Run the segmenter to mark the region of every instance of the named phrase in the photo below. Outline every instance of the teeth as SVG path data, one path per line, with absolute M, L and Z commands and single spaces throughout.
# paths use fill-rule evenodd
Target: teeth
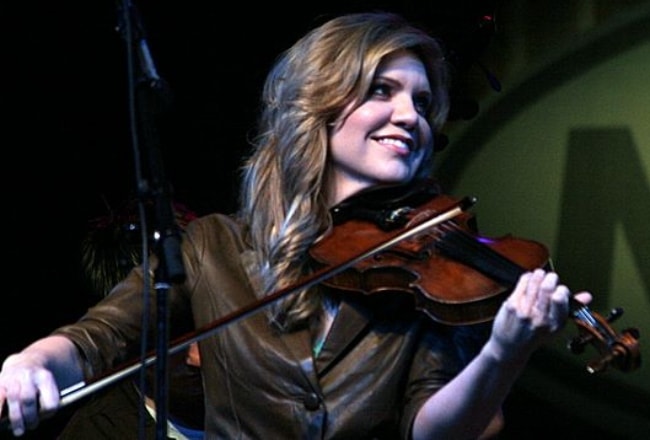
M 383 144 L 390 144 L 402 149 L 408 149 L 408 145 L 403 141 L 398 139 L 392 138 L 381 138 L 383 139 L 379 139 L 379 142 Z

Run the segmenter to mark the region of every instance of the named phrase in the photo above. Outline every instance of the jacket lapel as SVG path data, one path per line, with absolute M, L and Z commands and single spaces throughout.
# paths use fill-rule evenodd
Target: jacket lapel
M 318 389 L 318 379 L 314 370 L 314 364 L 312 355 L 311 340 L 311 335 L 309 330 L 305 329 L 288 333 L 282 335 L 282 339 L 286 348 L 292 354 L 307 380 L 311 383 L 314 388 Z
M 342 300 L 337 314 L 320 353 L 314 360 L 312 352 L 312 334 L 306 329 L 284 334 L 282 338 L 284 345 L 292 354 L 306 378 L 318 389 L 318 377 L 323 376 L 338 359 L 343 356 L 348 348 L 355 343 L 361 333 L 367 329 L 373 316 L 372 312 L 360 302 Z
M 349 302 L 342 299 L 339 310 L 333 322 L 322 349 L 319 355 L 315 360 L 317 374 L 320 376 L 325 375 L 327 371 L 345 352 L 351 344 L 355 343 L 357 336 L 367 328 L 372 317 L 372 313 L 368 309 L 363 307 L 360 303 Z

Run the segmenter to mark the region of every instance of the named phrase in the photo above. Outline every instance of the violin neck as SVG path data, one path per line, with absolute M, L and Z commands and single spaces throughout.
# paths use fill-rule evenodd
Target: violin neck
M 460 229 L 452 229 L 444 234 L 436 243 L 438 250 L 449 257 L 473 268 L 484 275 L 505 286 L 510 287 L 514 287 L 518 279 L 526 270 L 516 263 L 497 252 L 475 237 Z

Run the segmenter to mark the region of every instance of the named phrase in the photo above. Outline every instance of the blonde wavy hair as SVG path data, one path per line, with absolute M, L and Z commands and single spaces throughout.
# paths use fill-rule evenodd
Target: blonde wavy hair
M 246 238 L 257 253 L 257 262 L 261 283 L 260 295 L 266 295 L 295 283 L 309 271 L 308 249 L 329 226 L 331 221 L 329 213 L 332 190 L 328 173 L 328 146 L 329 126 L 347 116 L 343 111 L 352 103 L 353 109 L 362 104 L 368 95 L 377 67 L 385 56 L 405 48 L 416 54 L 424 63 L 433 94 L 433 106 L 427 116 L 434 132 L 442 126 L 448 114 L 448 70 L 441 45 L 437 39 L 392 12 L 368 12 L 343 15 L 332 19 L 312 30 L 279 56 L 267 77 L 263 90 L 256 135 L 252 142 L 253 149 L 242 168 L 239 219 L 245 226 Z M 288 330 L 304 323 L 319 306 L 320 297 L 304 290 L 274 304 L 270 309 L 271 321 L 282 330 Z M 419 170 L 420 177 L 431 174 L 432 151 Z

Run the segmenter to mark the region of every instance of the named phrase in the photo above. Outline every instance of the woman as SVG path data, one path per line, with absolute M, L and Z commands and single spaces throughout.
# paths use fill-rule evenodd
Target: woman
M 255 149 L 243 168 L 240 211 L 234 216 L 214 214 L 193 221 L 184 233 L 183 252 L 188 281 L 170 288 L 169 303 L 174 322 L 192 318 L 199 327 L 298 281 L 311 270 L 309 247 L 331 227 L 331 209 L 360 192 L 384 185 L 406 184 L 431 173 L 435 134 L 447 118 L 447 70 L 439 42 L 394 14 L 362 13 L 339 16 L 308 33 L 279 58 L 266 79 Z M 478 328 L 440 325 L 421 313 L 363 295 L 350 295 L 322 286 L 295 293 L 199 342 L 206 397 L 206 438 L 242 439 L 355 438 L 472 438 L 494 436 L 502 425 L 500 407 L 533 351 L 564 324 L 568 315 L 569 290 L 559 282 L 556 274 L 539 270 L 524 274 L 498 312 L 484 345 Z M 76 323 L 59 329 L 5 360 L 0 376 L 0 402 L 6 401 L 14 435 L 36 427 L 41 413 L 57 409 L 60 389 L 97 375 L 135 353 L 140 335 L 142 268 L 136 268 L 101 302 Z

